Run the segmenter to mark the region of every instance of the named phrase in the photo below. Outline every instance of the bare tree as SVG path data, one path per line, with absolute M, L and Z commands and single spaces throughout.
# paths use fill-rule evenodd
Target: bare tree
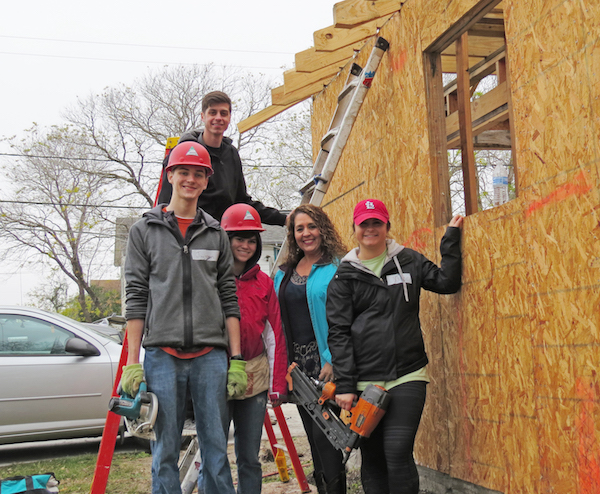
M 229 94 L 233 102 L 232 120 L 229 133 L 240 153 L 247 173 L 250 192 L 271 205 L 289 207 L 290 187 L 285 184 L 289 181 L 294 192 L 301 181 L 297 176 L 310 171 L 310 161 L 299 166 L 299 157 L 310 151 L 310 126 L 306 112 L 288 112 L 242 134 L 237 133 L 237 123 L 270 104 L 270 92 L 274 82 L 262 75 L 242 74 L 237 70 L 206 65 L 169 67 L 149 73 L 129 86 L 121 85 L 105 89 L 103 93 L 82 99 L 64 113 L 67 119 L 78 131 L 87 154 L 96 158 L 98 165 L 94 171 L 113 181 L 113 187 L 121 189 L 121 194 L 113 196 L 120 205 L 129 198 L 129 204 L 152 206 L 161 169 L 167 139 L 193 129 L 201 128 L 201 104 L 203 96 L 209 91 L 221 90 Z
M 310 126 L 311 112 L 311 107 L 309 103 L 301 105 L 296 111 L 290 111 L 284 119 L 274 121 L 271 125 L 267 139 L 251 147 L 246 147 L 242 156 L 245 163 L 250 164 L 251 168 L 246 170 L 247 183 L 254 195 L 263 202 L 271 204 L 280 209 L 290 209 L 298 205 L 300 201 L 299 189 L 304 185 L 309 178 L 312 170 L 312 146 Z
M 102 94 L 88 96 L 66 111 L 65 116 L 69 123 L 77 128 L 83 139 L 81 143 L 87 155 L 105 159 L 105 164 L 93 171 L 112 181 L 114 187 L 122 189 L 123 193 L 117 199 L 122 203 L 127 197 L 139 205 L 141 197 L 146 206 L 152 206 L 168 137 L 180 136 L 184 131 L 201 126 L 201 98 L 209 91 L 217 89 L 227 91 L 233 90 L 236 79 L 233 72 L 207 65 L 167 67 L 150 73 L 134 82 L 131 86 L 122 85 L 106 88 Z
M 268 204 L 285 210 L 299 203 L 298 187 L 306 181 L 311 169 L 310 105 L 299 106 L 296 111 L 289 111 L 242 135 L 237 134 L 237 122 L 268 106 L 273 82 L 261 75 L 245 74 L 210 65 L 204 66 L 167 67 L 150 73 L 127 86 L 122 84 L 79 100 L 64 113 L 68 123 L 62 127 L 55 126 L 47 131 L 35 127 L 25 132 L 24 141 L 11 140 L 12 147 L 21 158 L 6 169 L 9 181 L 14 184 L 15 192 L 0 208 L 0 236 L 6 241 L 5 257 L 26 258 L 33 252 L 54 264 L 77 285 L 78 299 L 86 319 L 90 318 L 101 300 L 88 283 L 95 265 L 107 264 L 107 256 L 114 246 L 114 229 L 117 217 L 139 216 L 142 210 L 152 206 L 162 171 L 162 163 L 167 139 L 201 126 L 201 104 L 203 96 L 209 91 L 220 90 L 227 92 L 233 99 L 232 122 L 229 133 L 241 154 L 250 194 Z
M 53 268 L 52 273 L 48 278 L 46 282 L 42 283 L 28 294 L 31 304 L 37 307 L 48 311 L 61 312 L 67 305 L 69 298 L 68 282 L 60 276 L 58 268 Z
M 77 143 L 77 131 L 69 127 L 54 127 L 46 132 L 36 127 L 31 129 L 24 140 L 20 142 L 11 141 L 11 146 L 22 157 L 17 164 L 5 168 L 6 175 L 13 187 L 13 193 L 0 203 L 0 237 L 3 241 L 4 249 L 1 254 L 6 260 L 31 260 L 32 254 L 40 261 L 49 260 L 77 286 L 79 299 L 85 319 L 91 321 L 90 308 L 86 300 L 87 293 L 93 309 L 101 303 L 89 281 L 93 267 L 110 246 L 107 241 L 112 235 L 98 208 L 109 187 L 109 180 L 101 174 L 81 173 L 82 169 L 91 170 L 96 166 L 95 162 L 80 158 L 86 154 Z

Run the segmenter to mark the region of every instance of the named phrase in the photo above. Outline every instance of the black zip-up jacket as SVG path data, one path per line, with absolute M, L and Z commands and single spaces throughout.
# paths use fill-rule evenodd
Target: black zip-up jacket
M 193 130 L 183 134 L 178 142 L 191 141 L 196 141 L 205 147 L 209 152 L 214 173 L 209 179 L 208 186 L 198 198 L 198 206 L 214 218 L 220 221 L 225 210 L 232 205 L 238 203 L 247 203 L 257 210 L 263 223 L 267 224 L 285 226 L 286 216 L 275 209 L 266 206 L 259 201 L 255 201 L 247 192 L 247 190 L 240 157 L 230 138 L 224 137 L 219 150 L 209 147 L 204 143 L 202 130 Z M 158 198 L 158 203 L 170 203 L 172 187 L 167 179 L 165 169 L 168 163 L 168 157 L 163 162 L 163 173 Z
M 344 257 L 328 288 L 327 299 L 327 318 L 329 326 L 328 344 L 330 349 L 338 393 L 357 393 L 357 381 L 392 381 L 419 369 L 428 363 L 421 331 L 419 313 L 421 288 L 441 294 L 457 293 L 461 285 L 460 228 L 449 227 L 441 242 L 442 263 L 440 268 L 417 252 L 388 239 L 388 256 L 379 278 L 358 260 L 356 248 Z

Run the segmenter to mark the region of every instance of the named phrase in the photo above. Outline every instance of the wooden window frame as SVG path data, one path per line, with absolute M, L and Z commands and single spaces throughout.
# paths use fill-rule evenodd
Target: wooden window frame
M 436 227 L 447 224 L 452 215 L 448 163 L 448 154 L 449 144 L 460 148 L 461 153 L 466 216 L 478 212 L 478 189 L 474 150 L 473 123 L 478 132 L 495 125 L 498 120 L 507 120 L 511 138 L 510 146 L 515 173 L 515 185 L 518 193 L 515 148 L 515 133 L 513 128 L 512 107 L 508 77 L 509 70 L 505 50 L 497 50 L 481 62 L 469 67 L 468 31 L 477 28 L 476 24 L 503 0 L 482 0 L 425 50 L 423 54 L 429 128 L 434 218 Z M 497 72 L 500 89 L 490 91 L 487 101 L 502 98 L 507 100 L 506 105 L 501 105 L 481 118 L 473 108 L 471 86 L 492 72 Z M 448 96 L 448 88 L 444 88 L 442 77 L 442 52 L 454 43 L 456 48 L 456 90 L 452 95 L 452 102 Z M 458 109 L 458 130 L 453 136 L 449 136 L 446 125 L 456 125 L 456 116 L 450 119 L 446 118 L 446 106 Z M 484 104 L 480 113 L 487 111 Z

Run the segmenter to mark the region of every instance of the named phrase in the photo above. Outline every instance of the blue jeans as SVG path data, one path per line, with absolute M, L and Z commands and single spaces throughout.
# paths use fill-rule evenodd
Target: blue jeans
M 178 466 L 182 430 L 185 419 L 186 393 L 189 388 L 192 399 L 202 459 L 204 482 L 204 490 L 206 494 L 235 494 L 227 454 L 227 439 L 222 425 L 227 416 L 226 388 L 228 361 L 225 349 L 215 348 L 205 355 L 191 359 L 179 359 L 168 354 L 159 348 L 149 346 L 145 349 L 144 368 L 149 391 L 155 393 L 158 399 L 159 407 L 155 428 L 156 441 L 152 443 L 152 494 L 181 494 Z
M 232 418 L 234 425 L 234 434 L 238 473 L 238 494 L 260 494 L 262 484 L 262 470 L 259 455 L 263 425 L 265 417 L 267 400 L 267 390 L 257 395 L 243 400 L 232 400 L 228 402 L 230 421 Z

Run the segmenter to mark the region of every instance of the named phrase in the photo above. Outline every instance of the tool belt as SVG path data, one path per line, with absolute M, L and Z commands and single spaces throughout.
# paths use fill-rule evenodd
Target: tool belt
M 238 399 L 244 399 L 249 398 L 269 389 L 270 375 L 270 371 L 268 359 L 266 351 L 263 351 L 260 355 L 248 361 L 247 362 L 245 370 L 248 378 L 246 392 L 244 396 Z

